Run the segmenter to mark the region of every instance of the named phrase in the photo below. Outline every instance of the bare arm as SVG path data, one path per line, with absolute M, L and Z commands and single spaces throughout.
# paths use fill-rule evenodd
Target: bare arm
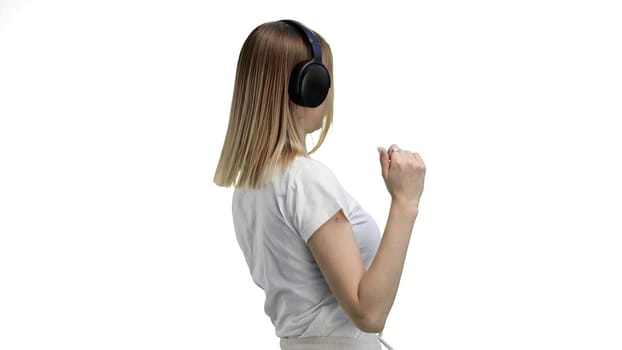
M 417 214 L 416 210 L 395 201 L 392 201 L 383 237 L 375 257 L 367 272 L 363 275 L 359 287 L 359 298 L 362 308 L 367 311 L 368 322 L 374 326 L 376 332 L 382 331 L 396 296 L 403 269 L 413 227 Z
M 390 165 L 388 153 L 383 148 L 380 152 L 384 178 L 388 189 L 392 196 L 392 201 L 383 237 L 375 257 L 368 270 L 365 270 L 353 233 L 351 225 L 340 211 L 317 230 L 308 241 L 310 249 L 331 290 L 346 313 L 357 327 L 363 331 L 373 333 L 382 331 L 396 296 L 414 223 L 418 213 L 418 203 L 422 191 L 425 168 L 419 156 L 409 152 L 393 157 L 393 166 Z

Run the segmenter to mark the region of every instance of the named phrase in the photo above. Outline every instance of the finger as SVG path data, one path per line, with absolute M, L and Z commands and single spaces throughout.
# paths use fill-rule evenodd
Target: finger
M 384 148 L 380 147 L 378 147 L 379 155 L 381 166 L 381 168 L 382 176 L 386 178 L 387 176 L 390 162 L 388 153 L 387 152 Z
M 414 156 L 423 167 L 425 168 L 425 164 L 422 158 L 419 153 L 413 153 Z
M 422 159 L 419 153 L 415 152 L 412 153 L 415 158 L 418 158 L 416 159 L 422 161 Z
M 394 150 L 399 148 L 396 144 L 392 144 L 389 148 L 388 151 L 388 155 L 390 159 Z

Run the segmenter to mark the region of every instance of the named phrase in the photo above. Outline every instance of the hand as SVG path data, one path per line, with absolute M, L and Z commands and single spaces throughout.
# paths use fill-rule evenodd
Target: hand
M 400 150 L 395 144 L 390 147 L 388 151 L 381 147 L 378 148 L 383 177 L 388 191 L 394 201 L 398 201 L 407 205 L 417 207 L 424 188 L 424 181 L 426 168 L 424 162 L 419 154 L 404 150 Z

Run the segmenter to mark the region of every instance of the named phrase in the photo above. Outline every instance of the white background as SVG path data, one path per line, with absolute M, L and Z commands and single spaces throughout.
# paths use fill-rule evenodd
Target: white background
M 428 168 L 420 212 L 413 234 L 399 291 L 384 336 L 395 349 L 621 349 L 622 345 L 622 244 L 620 165 L 622 100 L 622 13 L 613 1 L 465 1 L 342 3 L 334 1 L 222 1 L 80 1 L 0 0 L 0 349 L 279 349 L 273 326 L 263 311 L 263 292 L 254 285 L 234 235 L 230 211 L 231 189 L 219 188 L 211 182 L 226 130 L 237 57 L 244 39 L 259 23 L 286 18 L 298 19 L 323 35 L 332 46 L 335 62 L 335 121 L 326 143 L 314 157 L 333 169 L 344 186 L 384 228 L 389 201 L 380 173 L 376 147 L 397 143 L 400 147 L 420 152 Z

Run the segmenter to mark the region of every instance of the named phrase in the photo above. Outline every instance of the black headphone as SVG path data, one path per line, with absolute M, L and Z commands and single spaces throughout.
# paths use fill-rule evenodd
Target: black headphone
M 280 20 L 293 26 L 304 36 L 312 54 L 312 58 L 298 63 L 294 67 L 291 73 L 289 83 L 289 94 L 292 101 L 299 105 L 307 107 L 317 107 L 324 101 L 328 93 L 331 83 L 331 79 L 328 70 L 321 61 L 322 57 L 320 42 L 314 33 L 299 22 L 292 20 Z

